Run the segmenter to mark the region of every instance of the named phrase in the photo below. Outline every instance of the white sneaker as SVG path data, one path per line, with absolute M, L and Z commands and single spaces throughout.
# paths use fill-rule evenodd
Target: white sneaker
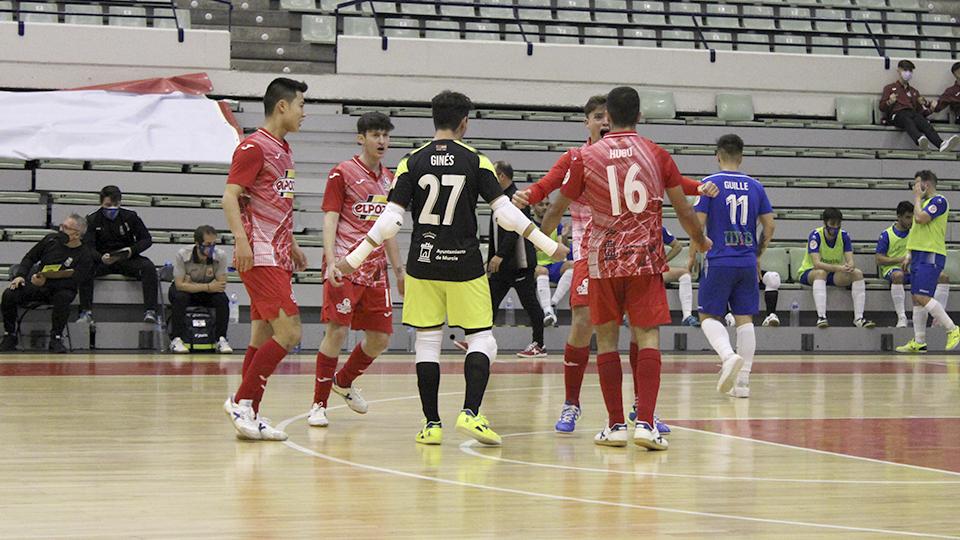
M 780 327 L 780 321 L 778 317 L 775 313 L 772 313 L 766 317 L 762 323 L 762 327 Z
M 749 379 L 749 373 L 742 372 L 738 375 L 735 386 L 727 393 L 732 397 L 739 398 L 750 398 Z
M 558 319 L 553 309 L 551 308 L 546 309 L 548 310 L 544 310 L 544 314 L 543 323 L 545 327 L 553 327 L 557 326 Z
M 330 424 L 326 416 L 324 407 L 317 403 L 314 403 L 311 409 L 307 421 L 308 425 L 315 427 L 326 427 Z
M 731 313 L 727 313 L 725 316 L 725 321 L 727 326 L 732 327 L 736 326 L 736 321 L 734 317 Z
M 284 441 L 288 438 L 287 434 L 283 431 L 275 428 L 270 425 L 270 420 L 261 416 L 258 414 L 256 418 L 257 427 L 260 435 L 260 440 L 269 441 Z
M 221 354 L 232 354 L 234 351 L 225 337 L 220 337 L 217 343 L 216 348 L 217 352 Z
M 922 135 L 922 136 L 918 138 L 917 144 L 919 149 L 923 151 L 929 150 L 931 143 L 926 136 Z
M 957 135 L 953 135 L 945 141 L 942 144 L 939 149 L 940 152 L 945 152 L 953 150 L 960 139 Z
M 234 402 L 232 396 L 227 398 L 224 404 L 224 409 L 227 415 L 231 420 L 238 433 L 238 438 L 253 440 L 261 440 L 261 434 L 252 405 L 252 400 L 242 400 L 238 403 Z
M 182 354 L 191 352 L 184 343 L 179 337 L 172 340 L 170 345 L 170 349 L 172 353 L 178 354 Z
M 903 317 L 898 317 L 898 322 L 897 320 L 896 328 L 907 328 L 908 326 L 908 322 L 906 317 L 905 316 Z
M 92 311 L 80 311 L 78 318 L 76 321 L 77 324 L 85 323 L 86 324 L 94 324 L 94 319 Z
M 350 409 L 360 414 L 365 414 L 368 410 L 368 404 L 362 395 L 360 389 L 352 386 L 344 388 L 337 385 L 336 380 L 335 376 L 332 385 L 332 390 L 343 398 Z
M 634 435 L 634 443 L 638 446 L 654 451 L 667 450 L 668 446 L 668 441 L 655 429 L 645 422 L 642 421 L 637 423 Z
M 627 445 L 627 428 L 625 424 L 617 424 L 612 427 L 607 426 L 595 436 L 594 440 L 595 444 L 603 446 L 624 447 Z
M 736 354 L 734 354 L 723 361 L 717 386 L 718 393 L 728 393 L 733 386 L 744 362 L 744 358 Z

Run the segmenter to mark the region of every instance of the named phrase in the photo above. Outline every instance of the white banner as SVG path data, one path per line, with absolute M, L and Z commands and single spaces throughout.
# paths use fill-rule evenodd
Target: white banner
M 80 91 L 30 92 L 0 92 L 0 157 L 29 160 L 36 159 L 107 160 L 143 162 L 152 161 L 183 163 L 230 163 L 233 152 L 239 142 L 238 133 L 224 117 L 217 102 L 202 96 L 192 96 L 177 92 L 169 94 L 132 94 L 93 90 Z

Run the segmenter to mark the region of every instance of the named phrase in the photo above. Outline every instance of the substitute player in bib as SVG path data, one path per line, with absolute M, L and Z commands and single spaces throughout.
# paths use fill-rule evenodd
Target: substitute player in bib
M 913 313 L 914 339 L 895 350 L 902 353 L 923 353 L 927 352 L 926 337 L 926 325 L 928 312 L 947 332 L 946 350 L 954 350 L 960 343 L 960 330 L 948 315 L 943 305 L 933 296 L 946 261 L 946 236 L 949 205 L 945 198 L 937 192 L 938 177 L 928 169 L 916 173 L 913 188 L 915 213 L 907 240 L 908 255 L 906 263 L 910 270 L 910 281 L 913 300 Z
M 573 261 L 569 259 L 562 261 L 553 261 L 550 255 L 537 250 L 537 266 L 535 270 L 536 287 L 538 300 L 544 313 L 544 326 L 557 326 L 558 320 L 556 313 L 556 307 L 569 293 L 573 277 Z M 534 222 L 539 224 L 549 206 L 549 200 L 545 199 L 532 206 Z M 550 236 L 553 240 L 567 242 L 563 223 Z M 550 283 L 555 283 L 556 287 L 552 295 L 550 289 Z
M 256 440 L 286 440 L 287 434 L 272 427 L 259 414 L 259 406 L 268 379 L 287 352 L 301 341 L 301 325 L 298 308 L 291 287 L 292 272 L 306 268 L 307 259 L 292 235 L 295 185 L 295 168 L 291 150 L 284 138 L 289 132 L 298 132 L 304 118 L 304 94 L 307 84 L 279 77 L 271 82 L 264 95 L 265 123 L 260 129 L 242 141 L 235 151 L 223 199 L 223 207 L 227 223 L 235 239 L 235 264 L 250 298 L 251 336 L 243 366 L 243 379 L 237 391 L 225 401 L 224 407 L 241 438 Z
M 388 147 L 393 126 L 388 116 L 378 112 L 362 114 L 357 123 L 357 141 L 361 148 L 360 154 L 339 164 L 330 171 L 325 188 L 322 208 L 324 212 L 324 297 L 320 320 L 328 325 L 316 359 L 316 372 L 313 405 L 307 420 L 310 426 L 326 427 L 329 422 L 326 413 L 331 389 L 343 398 L 350 409 L 361 414 L 367 413 L 368 405 L 361 392 L 353 383 L 387 347 L 393 330 L 392 305 L 387 269 L 387 258 L 393 268 L 399 292 L 403 294 L 404 276 L 396 239 L 387 240 L 350 277 L 344 278 L 336 268 L 336 260 L 345 256 L 362 241 L 387 204 L 387 193 L 394 176 L 381 162 Z M 356 345 L 342 369 L 336 372 L 338 357 L 350 328 L 364 331 L 364 340 Z
M 701 198 L 695 207 L 699 221 L 705 226 L 713 247 L 707 252 L 698 298 L 702 330 L 711 345 L 721 358 L 722 364 L 717 390 L 735 397 L 749 398 L 749 376 L 756 347 L 753 318 L 759 311 L 759 297 L 757 263 L 773 236 L 775 228 L 773 211 L 763 186 L 756 180 L 739 172 L 743 153 L 743 141 L 738 135 L 728 134 L 718 139 L 716 156 L 722 172 L 706 177 L 702 181 L 716 184 L 720 191 L 716 198 Z M 737 352 L 733 350 L 723 320 L 729 304 L 737 325 Z M 757 222 L 763 226 L 762 236 L 758 236 Z
M 691 269 L 689 263 L 683 267 L 670 267 L 663 275 L 665 283 L 678 283 L 682 315 L 681 326 L 700 327 L 700 322 L 692 313 L 692 300 L 693 296 L 692 289 Z M 662 227 L 662 241 L 665 247 L 670 247 L 665 257 L 665 261 L 668 265 L 674 259 L 680 255 L 683 249 L 683 243 L 672 234 L 666 227 Z
M 638 405 L 634 443 L 651 450 L 666 450 L 667 442 L 654 427 L 654 413 L 660 381 L 659 325 L 670 323 L 670 316 L 661 274 L 667 270 L 662 239 L 662 208 L 664 192 L 669 196 L 681 224 L 691 238 L 691 245 L 705 250 L 710 246 L 681 189 L 682 177 L 669 154 L 650 140 L 641 137 L 634 131 L 640 115 L 638 92 L 631 87 L 617 87 L 608 94 L 606 106 L 611 130 L 602 140 L 572 154 L 569 178 L 544 218 L 544 231 L 552 231 L 571 202 L 584 196 L 592 217 L 584 242 L 590 279 L 589 310 L 597 335 L 599 379 L 608 415 L 607 425 L 594 438 L 596 445 L 625 446 L 628 441 L 622 401 L 622 371 L 617 347 L 620 322 L 626 312 L 638 351 L 634 375 Z
M 410 208 L 414 223 L 408 259 L 403 324 L 417 328 L 415 348 L 418 385 L 425 421 L 415 440 L 422 444 L 441 444 L 442 428 L 438 407 L 442 329 L 443 323 L 464 329 L 468 346 L 464 367 L 466 394 L 457 422 L 457 430 L 485 444 L 498 446 L 502 440 L 479 411 L 489 376 L 490 363 L 496 359 L 497 345 L 491 330 L 493 321 L 490 291 L 477 235 L 476 203 L 479 196 L 489 203 L 497 224 L 507 230 L 518 232 L 559 261 L 570 251 L 543 234 L 504 196 L 491 160 L 460 141 L 467 129 L 472 102 L 461 93 L 445 91 L 432 98 L 432 114 L 436 131 L 432 141 L 407 155 L 399 164 L 385 210 L 359 245 L 337 265 L 345 275 L 357 269 L 371 252 L 399 232 L 406 209 Z

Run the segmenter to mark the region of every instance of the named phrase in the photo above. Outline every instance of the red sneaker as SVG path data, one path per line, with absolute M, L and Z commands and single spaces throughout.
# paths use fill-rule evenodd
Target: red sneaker
M 548 356 L 546 350 L 537 343 L 534 342 L 529 345 L 524 350 L 517 353 L 517 356 L 523 358 L 540 358 Z

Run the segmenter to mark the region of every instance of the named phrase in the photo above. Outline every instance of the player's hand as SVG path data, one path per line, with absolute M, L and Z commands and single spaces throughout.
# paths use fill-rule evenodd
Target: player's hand
M 46 284 L 47 280 L 45 276 L 38 274 L 34 274 L 31 278 L 31 282 L 34 286 L 38 287 L 42 287 Z
M 911 261 L 911 258 L 908 252 L 907 256 L 904 257 L 902 262 L 900 266 L 905 271 L 909 272 L 909 269 Z
M 342 286 L 342 279 L 344 274 L 339 267 L 339 261 L 335 264 L 328 264 L 326 269 L 325 278 L 332 286 L 337 287 Z
M 519 190 L 513 195 L 512 200 L 513 204 L 521 210 L 529 206 L 529 191 L 526 189 L 522 190 Z
M 250 270 L 253 266 L 253 254 L 248 240 L 244 239 L 237 239 L 234 248 L 234 265 L 238 272 L 242 273 Z
M 291 249 L 291 256 L 294 263 L 294 270 L 299 272 L 305 270 L 308 264 L 307 258 L 305 254 L 300 247 L 294 244 Z
M 107 253 L 102 255 L 101 260 L 104 264 L 109 265 L 113 264 L 113 260 L 109 253 Z
M 552 261 L 562 261 L 566 259 L 570 251 L 570 248 L 561 243 L 558 243 L 558 247 L 555 251 L 551 256 Z
M 490 260 L 488 264 L 488 273 L 492 274 L 498 272 L 503 259 L 502 257 L 495 255 Z
M 691 245 L 695 250 L 703 253 L 707 253 L 712 247 L 713 243 L 709 237 L 703 236 L 702 240 L 696 241 L 691 238 Z
M 854 271 L 855 269 L 854 265 L 844 263 L 841 267 L 842 272 L 846 273 L 850 273 Z
M 353 267 L 347 262 L 346 258 L 341 258 L 343 259 L 338 260 L 335 266 L 336 271 L 342 276 L 348 275 L 357 270 Z
M 692 253 L 688 258 L 686 268 L 687 272 L 691 273 L 691 274 L 695 273 L 698 266 L 697 261 L 696 255 Z
M 217 280 L 215 280 L 207 284 L 208 292 L 215 293 L 221 293 L 225 292 L 226 286 L 226 282 Z
M 889 96 L 888 101 L 887 99 L 888 104 L 894 104 L 897 100 L 897 96 L 896 91 Z
M 403 297 L 405 293 L 405 270 L 401 267 L 395 269 L 395 277 L 397 285 L 397 290 L 401 297 Z
M 707 182 L 701 183 L 698 187 L 698 191 L 699 195 L 708 197 L 712 198 L 719 194 L 719 189 L 714 182 Z
M 916 199 L 917 198 L 922 198 L 922 196 L 924 192 L 919 181 L 915 181 L 913 185 L 912 191 Z
M 25 284 L 26 280 L 22 277 L 15 277 L 11 282 L 8 287 L 9 289 L 13 290 L 17 289 Z

